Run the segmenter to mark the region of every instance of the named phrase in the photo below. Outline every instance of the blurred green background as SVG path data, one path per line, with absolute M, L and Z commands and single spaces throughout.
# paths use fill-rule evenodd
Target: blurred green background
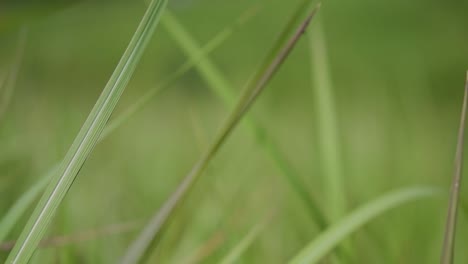
M 450 185 L 458 124 L 468 59 L 468 1 L 405 0 L 387 1 L 341 1 L 325 0 L 319 15 L 327 41 L 329 63 L 335 97 L 348 211 L 389 191 L 403 186 L 426 185 L 448 189 Z M 0 75 L 7 72 L 13 60 L 20 28 L 26 26 L 28 30 L 26 48 L 11 102 L 0 122 L 0 218 L 14 202 L 56 162 L 63 157 L 111 74 L 145 10 L 144 1 L 3 1 L 0 5 Z M 161 93 L 146 107 L 95 148 L 61 207 L 48 236 L 77 233 L 119 223 L 142 222 L 133 230 L 57 247 L 40 249 L 33 260 L 37 263 L 112 263 L 120 257 L 139 229 L 175 188 L 182 177 L 207 147 L 228 111 L 195 71 L 190 71 L 172 87 Z M 317 235 L 317 228 L 310 220 L 301 202 L 245 128 L 240 126 L 225 145 L 176 217 L 154 257 L 163 263 L 184 263 L 194 255 L 201 246 L 218 237 L 219 243 L 201 263 L 216 263 L 255 225 L 272 209 L 277 213 L 241 259 L 239 263 L 283 263 Z M 303 39 L 251 111 L 281 148 L 282 152 L 302 177 L 311 195 L 317 199 L 322 209 L 329 207 L 324 195 L 316 112 L 307 39 Z M 258 5 L 260 11 L 239 29 L 210 56 L 239 91 L 252 74 L 299 1 L 261 0 L 218 1 L 214 0 L 172 0 L 168 6 L 199 43 L 205 43 L 253 6 Z M 447 204 L 446 197 L 412 203 L 387 213 L 352 236 L 350 263 L 438 263 Z M 185 61 L 185 55 L 160 25 L 114 115 L 118 115 L 148 89 L 154 87 Z M 462 210 L 459 217 L 456 263 L 467 263 L 468 253 L 464 249 L 468 242 L 468 213 Z M 27 219 L 23 218 L 9 238 L 15 240 Z M 462 200 L 468 201 L 467 187 L 462 186 Z M 0 260 L 8 255 L 5 251 L 0 254 Z

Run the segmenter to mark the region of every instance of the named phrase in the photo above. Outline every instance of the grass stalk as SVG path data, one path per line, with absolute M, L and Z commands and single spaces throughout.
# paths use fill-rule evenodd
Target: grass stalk
M 162 206 L 155 214 L 147 225 L 132 244 L 123 258 L 121 263 L 138 263 L 149 254 L 151 246 L 159 240 L 162 231 L 168 222 L 168 220 L 173 214 L 176 208 L 180 205 L 195 182 L 201 175 L 222 145 L 261 92 L 269 81 L 275 74 L 284 61 L 286 59 L 315 14 L 318 7 L 309 14 L 307 18 L 293 33 L 292 37 L 284 39 L 279 39 L 272 52 L 268 56 L 271 60 L 262 66 L 251 82 L 247 85 L 242 93 L 238 102 L 217 135 L 211 146 L 192 168 L 179 185 Z M 278 45 L 281 48 L 277 49 Z
M 87 158 L 91 153 L 101 134 L 104 127 L 129 81 L 159 21 L 161 15 L 168 0 L 153 0 L 149 6 L 127 48 L 107 84 L 62 162 L 57 174 L 53 177 L 19 237 L 18 242 L 8 256 L 7 263 L 27 263 L 31 258 L 51 221 L 56 210 L 62 201 Z
M 261 126 L 252 116 L 247 116 L 244 123 L 252 134 L 258 145 L 263 149 L 280 171 L 288 183 L 306 206 L 312 218 L 321 229 L 325 229 L 326 223 L 325 218 L 316 203 L 309 194 L 301 177 L 282 153 L 279 147 L 268 134 L 265 128 Z M 211 90 L 221 99 L 225 106 L 229 109 L 233 107 L 235 100 L 234 87 L 224 76 L 220 69 L 207 57 L 204 57 L 196 67 L 200 75 L 206 82 Z M 183 51 L 190 57 L 199 57 L 201 50 L 197 42 L 177 19 L 177 18 L 168 12 L 161 22 L 166 29 Z M 302 3 L 292 17 L 281 38 L 284 38 L 293 25 L 297 24 L 297 19 L 302 15 L 304 11 L 310 9 L 311 1 L 307 0 Z
M 318 263 L 330 253 L 341 242 L 351 234 L 357 231 L 364 225 L 389 210 L 412 201 L 425 198 L 432 197 L 440 192 L 432 188 L 420 187 L 414 187 L 390 192 L 368 203 L 363 205 L 329 227 L 299 252 L 289 263 L 292 264 L 311 264 Z
M 465 128 L 468 100 L 468 71 L 467 73 L 462 108 L 459 126 L 458 136 L 456 149 L 455 166 L 451 189 L 445 228 L 443 245 L 440 263 L 443 264 L 449 264 L 453 263 L 453 257 L 454 253 L 457 218 L 458 209 L 460 197 L 460 190 L 463 168 L 463 158 L 464 140 Z

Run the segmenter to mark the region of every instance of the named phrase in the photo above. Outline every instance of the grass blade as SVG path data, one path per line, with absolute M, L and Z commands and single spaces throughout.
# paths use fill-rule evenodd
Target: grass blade
M 282 174 L 304 203 L 308 207 L 308 211 L 314 220 L 321 229 L 325 228 L 326 224 L 325 218 L 305 187 L 306 186 L 300 176 L 290 164 L 281 152 L 278 146 L 268 135 L 267 131 L 254 120 L 252 116 L 247 116 L 245 123 L 259 146 L 263 148 L 279 169 Z M 216 95 L 220 97 L 227 108 L 232 108 L 235 102 L 234 87 L 223 75 L 220 69 L 207 57 L 204 57 L 196 67 L 199 73 Z M 161 22 L 183 51 L 190 57 L 199 57 L 201 50 L 198 43 L 196 41 L 177 19 L 177 18 L 168 12 Z M 309 9 L 311 5 L 311 1 L 307 0 L 302 3 L 292 18 L 284 32 L 280 38 L 285 38 L 301 16 L 304 11 Z
M 460 187 L 463 168 L 463 158 L 464 138 L 468 97 L 468 72 L 467 72 L 461 117 L 459 127 L 455 161 L 455 168 L 450 195 L 450 199 L 448 208 L 442 253 L 441 258 L 441 264 L 449 264 L 453 263 L 453 259 L 456 224 L 457 224 L 457 216 L 460 192 Z
M 23 57 L 27 39 L 27 29 L 23 28 L 19 33 L 19 37 L 17 49 L 12 66 L 3 83 L 2 88 L 2 94 L 0 100 L 0 120 L 3 118 L 11 101 L 16 83 L 19 71 Z
M 290 264 L 317 263 L 331 252 L 337 245 L 351 234 L 356 231 L 362 226 L 369 222 L 378 216 L 396 207 L 407 203 L 414 200 L 430 197 L 439 193 L 439 191 L 432 188 L 418 187 L 416 188 L 409 188 L 391 192 L 362 206 L 351 213 L 341 220 L 331 226 L 303 249 L 289 262 Z
M 194 67 L 203 57 L 212 52 L 229 38 L 239 26 L 246 22 L 246 16 L 244 16 L 233 25 L 226 27 L 204 46 L 198 56 L 188 59 L 159 85 L 150 89 L 144 94 L 134 103 L 117 116 L 110 120 L 101 134 L 98 143 L 106 138 L 122 125 L 146 105 L 158 94 L 172 85 L 184 74 Z M 16 223 L 36 199 L 37 196 L 46 188 L 47 184 L 54 175 L 60 165 L 59 161 L 54 167 L 41 177 L 41 180 L 35 184 L 23 194 L 0 220 L 0 241 L 4 241 Z
M 153 0 L 147 10 L 119 63 L 87 119 L 65 157 L 57 173 L 52 179 L 22 232 L 17 243 L 11 252 L 6 263 L 27 263 L 35 251 L 49 224 L 52 219 L 54 213 L 66 194 L 83 164 L 95 145 L 103 129 L 133 73 L 158 23 L 161 14 L 167 2 L 166 0 Z
M 146 256 L 152 244 L 159 240 L 161 231 L 176 208 L 181 202 L 212 159 L 243 116 L 287 57 L 310 22 L 318 8 L 315 8 L 307 18 L 297 29 L 291 38 L 284 40 L 280 38 L 279 44 L 282 48 L 278 52 L 274 48 L 275 55 L 268 57 L 273 57 L 270 62 L 266 67 L 261 67 L 259 72 L 250 84 L 244 90 L 236 106 L 227 119 L 210 148 L 193 167 L 169 198 L 157 212 L 130 247 L 122 260 L 122 263 L 139 263 L 143 257 Z
M 328 208 L 329 219 L 334 222 L 344 215 L 346 210 L 344 183 L 342 172 L 342 166 L 337 124 L 338 124 L 332 83 L 329 71 L 326 43 L 322 25 L 318 19 L 314 29 L 309 36 L 312 70 L 315 104 L 317 112 L 317 124 L 319 140 L 321 163 L 323 167 L 323 178 L 325 182 L 325 192 L 328 196 L 327 203 L 332 204 Z

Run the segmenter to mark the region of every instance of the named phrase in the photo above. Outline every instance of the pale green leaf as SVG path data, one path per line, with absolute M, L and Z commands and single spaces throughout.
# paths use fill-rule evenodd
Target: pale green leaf
M 360 207 L 328 228 L 312 241 L 303 248 L 289 263 L 292 264 L 310 264 L 317 263 L 325 257 L 341 242 L 354 232 L 358 231 L 361 227 L 382 214 L 398 206 L 404 205 L 411 201 L 431 197 L 441 192 L 432 188 L 418 187 L 394 191 L 384 195 Z

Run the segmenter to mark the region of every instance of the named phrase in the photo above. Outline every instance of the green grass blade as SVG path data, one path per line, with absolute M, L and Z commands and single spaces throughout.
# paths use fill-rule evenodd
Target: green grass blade
M 95 145 L 103 129 L 133 73 L 158 23 L 161 14 L 167 2 L 166 0 L 156 0 L 152 1 L 114 72 L 65 157 L 57 173 L 51 181 L 22 232 L 17 243 L 11 252 L 6 263 L 25 263 L 29 261 L 32 256 L 45 232 L 47 227 L 52 219 L 54 213 L 71 186 L 76 176 Z
M 264 128 L 249 115 L 245 122 L 256 141 L 258 145 L 262 147 L 278 167 L 282 174 L 308 208 L 308 211 L 314 220 L 321 229 L 325 228 L 326 224 L 325 218 L 318 207 L 309 194 L 300 176 L 290 164 L 284 156 L 275 142 L 270 138 Z M 216 95 L 221 98 L 226 107 L 230 108 L 234 105 L 235 99 L 234 88 L 232 84 L 226 79 L 221 71 L 208 57 L 204 57 L 196 67 L 199 73 Z M 201 52 L 199 45 L 196 41 L 178 20 L 175 16 L 167 12 L 165 17 L 162 20 L 162 24 L 167 30 L 187 56 L 192 57 L 198 57 Z M 297 21 L 306 9 L 307 11 L 311 5 L 311 1 L 307 0 L 301 4 L 284 31 L 281 35 L 279 39 L 287 37 L 294 25 L 298 25 Z M 272 57 L 267 57 L 266 61 Z M 275 45 L 274 50 L 278 49 Z
M 298 28 L 290 39 L 280 40 L 282 48 L 270 62 L 269 66 L 260 68 L 259 78 L 254 79 L 244 90 L 236 106 L 227 119 L 217 136 L 208 150 L 192 168 L 177 188 L 157 212 L 130 247 L 122 260 L 122 263 L 136 263 L 140 262 L 142 258 L 146 256 L 152 244 L 159 240 L 163 227 L 167 224 L 169 217 L 172 216 L 176 208 L 186 196 L 189 191 L 230 134 L 233 130 L 239 121 L 255 100 L 257 97 L 285 60 L 308 25 L 313 17 L 317 9 L 316 8 Z
M 458 206 L 460 198 L 460 188 L 463 169 L 463 158 L 464 138 L 468 99 L 468 72 L 467 72 L 464 95 L 461 115 L 459 127 L 455 161 L 455 168 L 450 195 L 450 199 L 448 209 L 444 239 L 441 257 L 441 264 L 449 264 L 453 263 L 453 259 L 455 239 L 455 234 L 457 222 L 457 218 Z
M 174 84 L 178 79 L 194 67 L 203 57 L 212 52 L 229 38 L 235 31 L 239 27 L 247 20 L 245 15 L 233 25 L 226 27 L 204 46 L 198 56 L 188 59 L 168 77 L 157 86 L 148 90 L 131 105 L 120 114 L 114 118 L 110 120 L 101 134 L 99 142 L 105 139 L 146 105 L 160 92 Z M 33 203 L 38 195 L 46 188 L 47 184 L 53 176 L 53 172 L 56 172 L 61 162 L 58 162 L 53 169 L 49 170 L 45 175 L 41 176 L 41 180 L 35 184 L 23 194 L 0 220 L 0 241 L 4 241 L 16 223 Z
M 24 28 L 20 31 L 19 36 L 18 43 L 16 52 L 11 69 L 10 70 L 3 82 L 3 84 L 0 90 L 2 94 L 0 97 L 0 120 L 3 118 L 6 112 L 11 101 L 18 76 L 19 71 L 23 57 L 27 39 L 27 30 L 28 29 Z
M 317 111 L 317 124 L 319 140 L 321 163 L 323 167 L 323 176 L 325 183 L 325 194 L 328 196 L 326 200 L 328 204 L 333 205 L 328 207 L 329 219 L 333 222 L 339 219 L 345 213 L 346 209 L 345 200 L 346 202 L 341 157 L 340 146 L 338 138 L 338 124 L 332 83 L 329 70 L 327 55 L 327 47 L 322 25 L 319 20 L 314 29 L 309 36 L 313 80 L 314 82 L 313 88 L 315 98 L 314 103 Z
M 228 264 L 237 263 L 239 258 L 240 258 L 245 251 L 252 245 L 267 225 L 267 221 L 262 221 L 251 228 L 249 231 L 239 242 L 219 263 L 222 264 Z
M 357 209 L 331 226 L 303 249 L 288 263 L 293 264 L 308 264 L 317 263 L 329 254 L 337 245 L 355 231 L 378 216 L 396 207 L 418 199 L 421 199 L 433 196 L 440 192 L 432 188 L 420 187 L 415 188 L 410 188 L 394 191 L 385 195 L 366 204 Z

